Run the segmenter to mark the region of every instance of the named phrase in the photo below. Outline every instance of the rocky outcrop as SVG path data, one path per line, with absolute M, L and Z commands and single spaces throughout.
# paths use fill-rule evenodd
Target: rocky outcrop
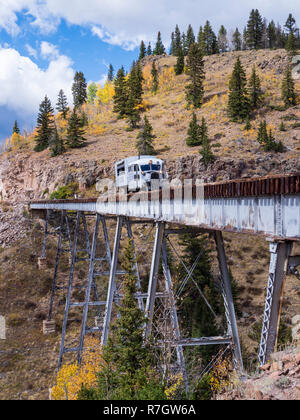
M 265 50 L 258 50 L 231 52 L 222 53 L 217 55 L 208 56 L 204 57 L 205 69 L 206 72 L 223 72 L 225 67 L 232 67 L 237 57 L 239 56 L 245 69 L 252 69 L 254 62 L 260 70 L 267 72 L 273 72 L 277 75 L 281 75 L 285 72 L 287 67 L 290 63 L 290 58 L 284 49 L 269 51 L 267 55 Z M 151 56 L 147 56 L 140 61 L 141 65 L 145 66 L 154 62 L 159 70 L 165 67 L 175 66 L 177 58 L 173 56 L 163 55 L 158 56 L 152 55 Z
M 171 179 L 177 177 L 181 179 L 192 178 L 194 181 L 196 178 L 200 178 L 207 182 L 213 182 L 243 178 L 265 176 L 273 174 L 290 174 L 300 172 L 300 163 L 299 159 L 280 160 L 280 157 L 273 154 L 263 154 L 257 153 L 254 159 L 250 160 L 240 159 L 218 159 L 207 167 L 205 167 L 198 156 L 185 156 L 180 158 L 175 161 L 171 161 L 167 163 L 167 167 L 168 173 Z
M 58 186 L 65 185 L 72 182 L 77 182 L 82 190 L 94 185 L 100 177 L 110 176 L 111 172 L 110 168 L 103 168 L 97 161 L 89 160 L 81 160 L 74 162 L 71 158 L 66 156 L 56 159 L 50 160 L 44 157 L 39 158 L 35 155 L 31 155 L 23 153 L 18 153 L 1 160 L 0 165 L 0 200 L 12 203 L 28 202 L 30 200 L 42 198 L 54 191 Z
M 262 368 L 262 373 L 254 377 L 248 379 L 236 386 L 234 390 L 223 393 L 216 398 L 219 400 L 300 400 L 300 347 L 299 347 L 272 354 L 270 362 Z
M 293 341 L 299 343 L 300 345 L 300 315 L 296 315 L 292 320 L 292 324 L 293 328 L 292 329 L 292 335 Z
M 6 247 L 10 246 L 27 235 L 30 227 L 27 205 L 32 200 L 46 198 L 59 186 L 66 185 L 73 182 L 78 184 L 83 194 L 86 189 L 94 185 L 102 177 L 106 177 L 112 175 L 111 168 L 103 168 L 97 161 L 89 160 L 80 160 L 75 162 L 67 156 L 60 158 L 51 160 L 41 156 L 33 155 L 22 153 L 18 153 L 14 155 L 7 156 L 0 161 L 0 247 Z
M 23 238 L 27 235 L 31 225 L 28 216 L 26 207 L 22 204 L 18 204 L 12 205 L 3 201 L 0 205 L 0 247 L 4 248 L 10 246 L 17 241 Z

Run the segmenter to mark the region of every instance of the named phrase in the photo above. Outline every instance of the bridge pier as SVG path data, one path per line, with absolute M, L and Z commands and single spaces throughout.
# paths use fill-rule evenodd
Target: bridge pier
M 121 236 L 122 228 L 124 220 L 121 215 L 117 220 L 117 224 L 115 236 L 114 246 L 111 263 L 110 272 L 109 282 L 105 312 L 103 331 L 101 339 L 101 344 L 102 346 L 107 344 L 109 329 L 111 318 L 112 308 L 113 302 L 113 298 L 116 291 L 116 276 L 120 245 Z
M 222 290 L 228 329 L 228 335 L 232 336 L 233 346 L 234 360 L 237 370 L 243 373 L 243 362 L 240 343 L 236 317 L 232 293 L 230 277 L 229 273 L 224 245 L 222 232 L 216 230 L 215 235 L 215 239 L 217 250 L 221 280 Z
M 148 321 L 145 332 L 145 337 L 147 338 L 150 336 L 152 327 L 154 308 L 155 296 L 157 287 L 158 277 L 159 264 L 161 255 L 162 244 L 164 235 L 165 224 L 161 222 L 157 222 L 156 226 L 156 230 L 154 246 L 152 257 L 152 262 L 148 290 L 148 295 L 146 305 L 146 314 Z
M 263 323 L 259 353 L 259 362 L 261 366 L 267 363 L 277 344 L 281 312 L 285 278 L 288 270 L 289 260 L 291 254 L 293 243 L 292 241 L 270 241 L 270 264 L 266 298 Z

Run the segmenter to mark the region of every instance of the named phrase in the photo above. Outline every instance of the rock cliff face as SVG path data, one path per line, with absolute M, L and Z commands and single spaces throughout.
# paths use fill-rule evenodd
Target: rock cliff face
M 97 161 L 85 160 L 80 160 L 75 162 L 65 156 L 60 159 L 51 160 L 41 156 L 31 155 L 23 153 L 20 153 L 0 159 L 0 246 L 5 247 L 12 245 L 16 241 L 25 237 L 30 226 L 28 218 L 28 210 L 27 206 L 30 201 L 43 198 L 48 198 L 51 193 L 59 186 L 65 185 L 76 181 L 82 191 L 89 187 L 94 185 L 100 177 L 106 177 L 110 175 L 110 168 L 104 168 L 100 166 Z
M 262 373 L 256 376 L 251 377 L 239 385 L 235 390 L 223 393 L 216 398 L 219 400 L 300 400 L 300 347 L 295 347 L 273 354 L 269 363 L 262 368 Z
M 65 156 L 61 158 L 51 160 L 46 158 L 22 153 L 23 154 L 16 154 L 0 161 L 0 198 L 11 203 L 19 203 L 41 198 L 54 191 L 58 186 L 65 185 L 72 182 L 77 182 L 82 189 L 89 187 L 95 184 L 100 177 L 109 175 L 110 170 L 99 165 L 97 161 L 89 160 L 81 160 L 74 162 L 71 158 Z
M 73 182 L 77 182 L 83 195 L 86 188 L 93 187 L 99 179 L 115 176 L 113 166 L 105 166 L 94 160 L 72 160 L 71 156 L 64 156 L 53 160 L 43 156 L 21 153 L 0 159 L 0 200 L 15 204 L 25 203 L 35 199 L 46 197 L 58 187 Z M 257 153 L 254 159 L 250 160 L 240 159 L 218 158 L 206 168 L 201 162 L 200 156 L 184 156 L 175 160 L 167 161 L 167 170 L 171 179 L 178 177 L 182 179 L 187 178 L 202 178 L 207 182 L 234 179 L 244 177 L 262 176 L 273 174 L 295 173 L 300 171 L 300 159 L 281 160 L 279 156 L 271 154 L 261 154 Z
M 168 172 L 171 178 L 179 177 L 180 178 L 202 178 L 206 182 L 214 182 L 218 181 L 261 176 L 265 176 L 273 174 L 290 174 L 300 172 L 300 160 L 298 159 L 281 160 L 280 157 L 270 154 L 263 154 L 257 153 L 254 159 L 250 160 L 240 159 L 216 159 L 214 163 L 210 164 L 207 168 L 202 164 L 200 156 L 186 156 L 167 163 Z

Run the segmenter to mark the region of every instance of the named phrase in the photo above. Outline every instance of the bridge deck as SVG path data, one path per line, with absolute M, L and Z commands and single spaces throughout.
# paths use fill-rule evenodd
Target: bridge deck
M 32 210 L 63 210 L 91 212 L 114 216 L 120 215 L 145 220 L 159 220 L 171 223 L 197 227 L 203 229 L 255 234 L 259 234 L 278 239 L 300 240 L 300 174 L 295 175 L 277 176 L 249 179 L 236 180 L 209 184 L 204 184 L 203 188 L 194 185 L 190 188 L 183 187 L 166 190 L 147 192 L 125 195 L 118 194 L 101 196 L 97 199 L 56 200 L 52 201 L 35 201 L 30 204 Z

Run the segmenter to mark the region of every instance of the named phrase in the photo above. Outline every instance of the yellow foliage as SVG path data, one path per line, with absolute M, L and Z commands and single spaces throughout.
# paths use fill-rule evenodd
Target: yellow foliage
M 5 149 L 8 150 L 14 151 L 19 149 L 27 145 L 26 139 L 24 137 L 17 133 L 13 133 L 13 134 L 9 139 L 8 137 L 5 143 Z
M 225 390 L 229 387 L 231 383 L 230 378 L 231 365 L 228 359 L 219 359 L 216 364 L 213 370 L 212 371 L 210 381 L 210 386 L 213 392 L 218 393 L 219 393 Z
M 63 115 L 62 113 L 58 113 L 56 116 L 56 125 L 60 133 L 60 135 L 65 136 L 67 132 L 68 124 L 68 119 L 64 119 Z
M 107 133 L 107 129 L 105 125 L 102 124 L 98 125 L 93 123 L 89 125 L 88 129 L 88 133 L 89 135 L 100 136 Z
M 217 95 L 214 95 L 210 100 L 203 104 L 203 108 L 215 108 L 218 103 L 219 98 L 218 97 Z
M 76 363 L 63 365 L 57 375 L 56 384 L 52 389 L 52 400 L 77 400 L 79 393 L 83 385 L 89 388 L 96 386 L 97 382 L 97 374 L 101 369 L 103 361 L 101 353 L 99 341 L 94 338 L 86 338 L 86 349 L 83 354 L 82 363 L 80 366 Z
M 115 93 L 115 91 L 113 83 L 106 81 L 103 88 L 102 88 L 100 84 L 97 85 L 96 102 L 99 105 L 103 104 L 105 105 L 109 104 L 112 100 Z
M 246 136 L 250 138 L 255 138 L 256 136 L 256 132 L 254 128 L 250 128 L 252 129 L 246 130 L 244 132 L 245 136 Z
M 164 91 L 169 91 L 175 84 L 175 72 L 174 67 L 166 67 L 159 71 L 158 77 L 159 85 L 159 90 Z M 149 63 L 143 68 L 143 87 L 144 91 L 151 91 L 151 90 L 153 86 L 153 77 L 151 73 L 152 69 L 152 65 L 153 64 Z
M 143 69 L 142 74 L 143 72 L 143 88 L 145 91 L 153 89 L 152 88 L 153 78 L 151 74 L 152 65 L 149 62 Z
M 171 375 L 170 379 L 170 383 L 169 387 L 165 390 L 165 394 L 168 400 L 173 400 L 177 399 L 178 395 L 180 395 L 181 390 L 183 386 L 183 378 L 182 374 L 177 374 L 179 375 Z
M 159 89 L 162 91 L 170 91 L 173 86 L 175 82 L 175 76 L 176 78 L 174 67 L 166 67 L 168 68 L 163 68 L 163 69 L 159 74 Z

